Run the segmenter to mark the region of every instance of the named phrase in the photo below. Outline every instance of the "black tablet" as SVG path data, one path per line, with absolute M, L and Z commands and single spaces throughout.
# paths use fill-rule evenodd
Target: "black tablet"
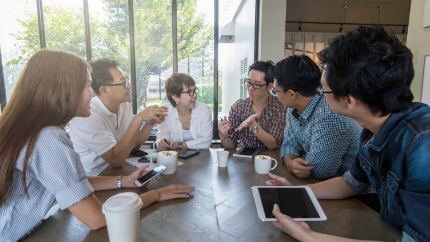
M 276 217 L 274 217 L 272 213 L 274 204 L 278 205 L 282 213 L 291 217 L 297 221 L 321 221 L 328 220 L 311 189 L 306 186 L 254 186 L 252 189 L 259 218 L 263 221 L 277 221 Z

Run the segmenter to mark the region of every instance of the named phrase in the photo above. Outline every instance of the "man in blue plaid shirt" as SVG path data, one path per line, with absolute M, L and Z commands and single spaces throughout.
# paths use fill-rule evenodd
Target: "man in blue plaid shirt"
M 316 64 L 308 57 L 295 55 L 287 58 L 277 63 L 273 70 L 275 82 L 272 94 L 278 97 L 282 104 L 289 108 L 287 118 L 283 141 L 281 148 L 281 157 L 290 172 L 300 178 L 311 176 L 320 179 L 325 179 L 343 175 L 348 170 L 355 159 L 359 146 L 359 136 L 362 130 L 357 122 L 347 117 L 336 114 L 329 106 L 324 95 L 324 91 L 319 92 L 316 90 L 320 87 L 321 72 Z

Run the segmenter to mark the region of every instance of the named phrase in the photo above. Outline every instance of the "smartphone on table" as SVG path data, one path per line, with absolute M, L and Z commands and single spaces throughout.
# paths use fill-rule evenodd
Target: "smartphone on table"
M 161 165 L 157 167 L 156 167 L 152 170 L 147 173 L 136 180 L 135 183 L 138 187 L 140 187 L 144 185 L 149 182 L 149 181 L 157 176 L 166 170 L 166 167 Z
M 184 159 L 188 158 L 195 155 L 199 154 L 201 152 L 194 150 L 188 150 L 188 151 L 178 154 L 178 157 Z
M 148 155 L 148 153 L 144 151 L 133 148 L 130 154 L 131 155 L 137 157 L 142 157 L 146 155 Z

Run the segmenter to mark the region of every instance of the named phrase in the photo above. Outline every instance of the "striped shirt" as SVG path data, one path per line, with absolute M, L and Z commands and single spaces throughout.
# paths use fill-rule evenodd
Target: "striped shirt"
M 311 102 L 303 112 L 290 108 L 287 115 L 287 123 L 284 133 L 284 138 L 281 150 L 281 158 L 288 154 L 293 154 L 300 158 L 300 150 L 306 153 L 304 160 L 309 161 L 311 166 L 316 166 L 311 172 L 312 176 L 319 179 L 325 179 L 343 175 L 350 167 L 355 160 L 359 147 L 359 139 L 362 129 L 357 122 L 348 117 L 336 114 L 330 107 L 326 100 L 324 95 L 320 97 L 317 93 Z
M 22 182 L 23 171 L 26 146 L 20 151 L 16 165 L 11 189 L 5 204 L 0 207 L 0 241 L 16 241 L 25 235 L 41 222 L 43 217 L 49 210 L 55 201 L 57 201 L 61 209 L 65 209 L 89 196 L 94 191 L 87 179 L 78 155 L 73 149 L 72 143 L 67 133 L 60 127 L 48 127 L 42 130 L 27 164 L 26 181 L 28 196 L 25 194 Z
M 252 102 L 250 98 L 237 100 L 230 109 L 228 120 L 231 122 L 231 129 L 228 133 L 228 138 L 234 142 L 239 141 L 238 147 L 259 148 L 265 148 L 265 146 L 249 128 L 245 128 L 238 132 L 233 132 L 233 130 L 237 129 L 243 121 L 255 114 L 255 112 L 252 107 Z M 279 147 L 282 142 L 284 129 L 286 122 L 286 118 L 287 108 L 275 97 L 269 94 L 269 101 L 267 105 L 263 110 L 261 116 L 256 121 L 261 128 L 262 129 L 274 137 Z

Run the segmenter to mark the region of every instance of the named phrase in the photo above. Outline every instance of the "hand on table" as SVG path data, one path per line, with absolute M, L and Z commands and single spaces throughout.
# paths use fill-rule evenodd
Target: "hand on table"
M 127 176 L 123 176 L 122 181 L 122 185 L 124 188 L 128 188 L 137 187 L 137 186 L 135 183 L 136 180 L 142 176 L 149 172 L 149 171 L 144 170 L 149 167 L 149 165 L 145 165 L 143 166 L 131 174 Z M 149 182 L 144 185 L 142 186 L 147 186 Z
M 167 144 L 164 139 L 160 139 L 162 140 L 158 143 L 157 148 L 158 151 L 164 151 L 168 150 L 169 147 L 170 149 L 170 143 L 171 143 L 169 139 L 167 139 Z
M 268 173 L 269 177 L 273 180 L 269 180 L 265 182 L 265 185 L 270 186 L 293 186 L 289 181 L 282 177 L 275 175 L 271 173 Z
M 174 199 L 179 198 L 189 198 L 189 196 L 187 193 L 193 192 L 195 188 L 195 187 L 188 186 L 184 185 L 171 185 L 166 187 L 155 190 L 158 192 L 158 197 L 157 201 L 162 201 Z
M 311 174 L 311 172 L 309 172 L 315 168 L 315 166 L 309 166 L 309 161 L 306 161 L 301 158 L 297 158 L 295 159 L 290 161 L 287 165 L 288 170 L 292 173 L 299 178 L 305 178 L 310 176 Z
M 308 224 L 304 222 L 298 222 L 293 219 L 290 217 L 281 213 L 278 205 L 276 203 L 272 212 L 275 217 L 277 218 L 278 222 L 272 222 L 273 225 L 279 229 L 290 235 L 300 241 L 304 241 L 305 235 L 311 231 Z
M 257 113 L 253 115 L 252 115 L 244 121 L 241 124 L 235 131 L 236 132 L 241 131 L 243 128 L 248 127 L 256 127 L 258 125 L 256 121 L 254 120 L 260 115 Z
M 229 131 L 232 130 L 231 126 L 231 122 L 229 121 L 228 120 L 226 116 L 225 116 L 223 121 L 221 121 L 218 125 L 219 134 L 220 138 L 226 138 L 228 134 Z

